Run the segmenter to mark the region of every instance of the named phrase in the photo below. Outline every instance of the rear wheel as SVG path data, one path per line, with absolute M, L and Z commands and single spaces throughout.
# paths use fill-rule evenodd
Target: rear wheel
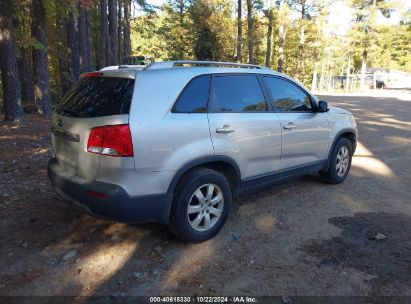
M 321 171 L 320 170 L 320 174 L 325 181 L 332 184 L 337 184 L 343 182 L 347 176 L 349 172 L 351 166 L 352 156 L 353 150 L 351 141 L 346 138 L 342 137 L 337 142 L 331 154 L 329 167 L 327 172 Z
M 170 229 L 176 236 L 185 241 L 197 243 L 207 240 L 214 236 L 222 227 L 228 216 L 231 207 L 232 197 L 230 185 L 226 178 L 217 171 L 209 169 L 199 169 L 190 173 L 184 177 L 177 187 L 173 205 L 172 217 L 170 223 Z

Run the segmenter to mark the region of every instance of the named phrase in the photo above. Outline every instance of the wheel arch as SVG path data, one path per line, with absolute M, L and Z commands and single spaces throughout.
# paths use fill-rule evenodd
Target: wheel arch
M 196 159 L 189 162 L 180 168 L 175 175 L 172 180 L 166 193 L 173 194 L 175 191 L 176 187 L 183 176 L 195 169 L 200 168 L 209 168 L 217 171 L 221 173 L 226 177 L 229 182 L 232 189 L 233 195 L 236 195 L 241 185 L 241 175 L 239 167 L 235 161 L 231 158 L 227 156 L 220 156 L 217 155 L 213 156 L 207 156 Z
M 343 137 L 346 138 L 351 141 L 353 149 L 353 155 L 355 151 L 357 144 L 356 132 L 355 129 L 351 128 L 345 128 L 341 130 L 340 130 L 334 138 L 329 150 L 328 156 L 323 168 L 323 172 L 328 170 L 331 158 L 331 154 L 338 140 Z

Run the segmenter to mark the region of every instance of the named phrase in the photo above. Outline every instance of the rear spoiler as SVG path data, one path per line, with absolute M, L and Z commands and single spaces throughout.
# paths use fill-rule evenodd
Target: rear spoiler
M 116 70 L 121 69 L 132 69 L 141 70 L 145 68 L 147 66 L 145 65 L 119 65 L 115 66 L 108 66 L 101 69 L 99 70 L 102 71 Z

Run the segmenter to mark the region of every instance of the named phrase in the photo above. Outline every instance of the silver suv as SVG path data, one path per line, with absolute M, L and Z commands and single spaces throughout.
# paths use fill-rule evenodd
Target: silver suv
M 186 241 L 199 242 L 209 239 L 221 229 L 229 213 L 233 198 L 243 193 L 278 183 L 290 178 L 317 172 L 329 183 L 335 184 L 343 182 L 349 171 L 357 140 L 357 127 L 352 114 L 345 110 L 328 106 L 327 102 L 320 101 L 301 85 L 286 75 L 259 66 L 217 62 L 176 61 L 153 63 L 146 67 L 121 66 L 85 74 L 56 108 L 52 120 L 52 141 L 54 156 L 49 162 L 48 173 L 55 191 L 70 202 L 95 216 L 126 222 L 160 222 L 168 225 L 174 234 Z

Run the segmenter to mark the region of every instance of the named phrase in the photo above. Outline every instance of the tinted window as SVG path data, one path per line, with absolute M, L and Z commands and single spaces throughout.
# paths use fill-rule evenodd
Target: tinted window
M 84 77 L 71 88 L 62 101 L 57 107 L 56 112 L 61 115 L 75 117 L 81 117 L 85 118 L 90 117 L 97 117 L 129 113 L 133 91 L 134 79 L 130 79 L 114 77 Z
M 311 111 L 310 97 L 298 87 L 288 81 L 277 78 L 271 77 L 264 77 L 266 83 L 271 94 L 273 98 L 274 103 L 278 111 Z
M 211 108 L 213 112 L 248 112 L 267 111 L 267 105 L 260 85 L 256 76 L 250 75 L 232 75 L 228 76 L 217 76 L 213 78 L 211 94 L 212 94 L 212 106 Z
M 181 94 L 178 99 L 174 107 L 174 112 L 192 113 L 201 112 L 207 112 L 207 105 L 209 90 L 210 76 L 199 76 L 190 81 Z

